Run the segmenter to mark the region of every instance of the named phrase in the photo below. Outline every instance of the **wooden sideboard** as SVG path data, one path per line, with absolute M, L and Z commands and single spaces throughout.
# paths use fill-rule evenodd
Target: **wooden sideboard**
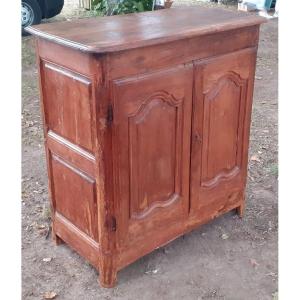
M 235 209 L 242 216 L 244 208 L 244 196 L 247 174 L 248 150 L 253 88 L 257 48 L 259 37 L 259 26 L 265 19 L 254 15 L 213 8 L 184 7 L 137 14 L 79 20 L 67 22 L 43 24 L 28 29 L 36 38 L 42 107 L 50 193 L 52 207 L 53 237 L 57 244 L 65 241 L 99 270 L 101 286 L 111 287 L 115 284 L 117 271 L 146 254 L 225 212 Z

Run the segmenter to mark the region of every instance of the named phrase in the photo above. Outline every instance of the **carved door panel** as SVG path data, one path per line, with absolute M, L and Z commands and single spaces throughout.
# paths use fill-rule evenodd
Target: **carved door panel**
M 255 61 L 255 49 L 250 49 L 195 63 L 195 89 L 192 136 L 191 179 L 191 211 L 206 214 L 216 212 L 241 200 L 247 168 L 247 153 L 249 134 L 252 95 L 251 88 L 253 81 Z
M 117 218 L 117 230 L 118 240 L 121 246 L 132 246 L 139 241 L 150 247 L 159 241 L 160 228 L 164 228 L 162 235 L 172 230 L 172 223 L 183 221 L 188 214 L 189 200 L 189 177 L 191 114 L 192 101 L 193 67 L 189 66 L 182 66 L 146 75 L 112 81 L 114 119 L 113 124 L 113 143 L 115 190 L 115 201 L 118 213 Z

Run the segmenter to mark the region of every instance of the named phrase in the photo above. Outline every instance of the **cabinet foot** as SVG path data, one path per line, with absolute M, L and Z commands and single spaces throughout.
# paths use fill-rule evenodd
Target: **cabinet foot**
M 244 214 L 244 212 L 245 206 L 243 202 L 239 207 L 236 208 L 236 211 L 239 217 L 242 218 L 243 218 Z
M 111 288 L 115 286 L 117 281 L 117 271 L 113 269 L 109 269 L 109 268 L 107 269 L 100 269 L 99 280 L 100 286 L 106 288 Z
M 53 226 L 52 228 L 52 239 L 56 246 L 58 246 L 64 243 L 62 239 L 57 235 L 56 234 L 53 229 Z

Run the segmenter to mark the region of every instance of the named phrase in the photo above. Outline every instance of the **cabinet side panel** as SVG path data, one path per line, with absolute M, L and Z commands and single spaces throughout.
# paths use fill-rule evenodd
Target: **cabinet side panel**
M 95 66 L 95 60 L 89 55 L 85 54 L 80 51 L 70 48 L 42 39 L 37 39 L 37 44 L 39 53 L 39 57 L 48 61 L 53 62 L 60 66 L 71 69 L 75 72 L 88 76 L 91 74 Z
M 43 87 L 46 124 L 49 129 L 54 132 L 73 143 L 93 153 L 93 145 L 91 125 L 91 82 L 88 78 L 63 67 L 57 65 L 46 61 L 42 62 L 43 75 L 45 79 Z
M 77 67 L 75 62 L 68 64 L 70 57 L 61 64 L 63 57 L 67 55 L 69 50 L 62 47 L 60 52 L 55 52 L 56 45 L 47 42 L 48 50 L 40 40 L 37 44 L 41 97 L 41 103 L 44 126 L 45 143 L 47 159 L 49 186 L 49 192 L 51 200 L 53 228 L 53 235 L 60 238 L 92 263 L 95 267 L 99 268 L 99 245 L 98 216 L 98 181 L 99 177 L 97 165 L 99 158 L 95 149 L 97 144 L 96 136 L 95 97 L 95 76 L 87 63 L 92 59 L 87 55 L 74 52 L 74 57 L 78 58 Z M 101 67 L 98 71 L 101 75 Z M 85 68 L 81 66 L 86 63 Z
M 81 170 L 76 168 L 59 157 L 54 154 L 51 157 L 53 184 L 53 195 L 56 206 L 56 212 L 62 215 L 83 232 L 95 240 L 98 240 L 97 219 L 95 185 L 95 180 Z

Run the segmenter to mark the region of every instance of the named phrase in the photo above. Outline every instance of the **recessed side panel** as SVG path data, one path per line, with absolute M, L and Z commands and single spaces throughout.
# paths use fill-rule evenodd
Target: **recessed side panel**
M 97 217 L 96 188 L 94 179 L 84 172 L 55 154 L 51 154 L 52 186 L 52 195 L 56 213 L 60 214 L 81 231 L 96 241 L 98 240 Z
M 45 114 L 45 118 L 47 129 L 52 131 L 73 143 L 93 153 L 92 129 L 91 94 L 91 83 L 89 79 L 82 75 L 65 68 L 43 60 L 42 65 L 42 78 L 44 83 L 43 88 L 43 98 Z

